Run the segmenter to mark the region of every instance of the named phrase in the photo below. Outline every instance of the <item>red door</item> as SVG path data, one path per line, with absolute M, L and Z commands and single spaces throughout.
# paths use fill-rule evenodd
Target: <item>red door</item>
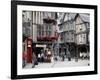
M 29 38 L 27 40 L 27 63 L 32 63 L 32 40 L 33 39 Z

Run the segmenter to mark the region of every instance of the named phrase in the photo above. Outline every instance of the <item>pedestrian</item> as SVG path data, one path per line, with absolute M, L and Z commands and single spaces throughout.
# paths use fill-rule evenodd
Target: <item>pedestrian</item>
M 80 53 L 80 57 L 82 60 L 83 56 L 82 52 L 80 52 Z
M 46 61 L 47 63 L 47 49 L 46 51 L 45 49 L 43 57 L 44 56 L 43 58 L 45 63 Z
M 68 59 L 68 61 L 71 61 L 71 55 L 69 51 L 69 49 L 67 53 Z
M 52 54 L 50 50 L 49 49 L 47 53 L 48 61 L 51 62 L 51 60 Z
M 38 57 L 38 62 L 42 62 L 40 60 L 41 57 L 41 54 L 39 52 Z
M 66 60 L 65 59 L 65 52 L 63 48 L 62 49 L 62 53 L 61 51 L 62 57 L 62 61 Z
M 23 52 L 23 69 L 26 65 L 26 62 L 27 56 L 25 52 Z
M 33 64 L 32 68 L 34 68 L 36 64 L 36 60 L 37 62 L 36 57 L 36 56 L 34 52 L 33 51 L 33 55 L 32 64 Z
M 43 64 L 44 60 L 44 53 L 41 53 L 41 61 Z

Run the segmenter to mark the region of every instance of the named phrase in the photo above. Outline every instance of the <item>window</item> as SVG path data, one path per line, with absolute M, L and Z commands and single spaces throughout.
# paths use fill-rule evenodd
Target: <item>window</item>
M 85 40 L 85 33 L 83 37 Z
M 63 26 L 61 24 L 59 27 L 59 30 L 62 30 L 63 28 Z
M 48 31 L 48 36 L 51 36 L 51 31 Z
M 80 31 L 82 31 L 82 27 L 81 26 Z
M 44 36 L 44 31 L 42 31 L 42 36 Z
M 86 23 L 86 27 L 89 28 L 90 26 L 90 24 L 88 23 Z
M 71 39 L 73 42 L 73 37 Z
M 39 31 L 38 34 L 38 36 L 41 36 L 41 31 Z

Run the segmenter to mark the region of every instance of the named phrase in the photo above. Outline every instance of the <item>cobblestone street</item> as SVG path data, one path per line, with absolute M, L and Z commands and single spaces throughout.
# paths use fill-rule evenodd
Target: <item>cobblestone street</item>
M 49 68 L 62 67 L 69 67 L 82 66 L 88 66 L 89 64 L 89 60 L 83 60 L 79 59 L 78 62 L 75 62 L 75 59 L 73 59 L 70 61 L 69 62 L 66 58 L 65 61 L 56 61 L 49 63 L 37 63 L 39 64 L 34 67 L 37 68 Z M 27 68 L 32 68 L 32 64 L 28 64 L 24 67 Z

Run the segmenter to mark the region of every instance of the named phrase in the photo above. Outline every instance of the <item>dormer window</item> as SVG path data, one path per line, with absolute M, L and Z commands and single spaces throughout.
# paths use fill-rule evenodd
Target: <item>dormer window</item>
M 82 29 L 83 28 L 80 28 L 80 32 Z

